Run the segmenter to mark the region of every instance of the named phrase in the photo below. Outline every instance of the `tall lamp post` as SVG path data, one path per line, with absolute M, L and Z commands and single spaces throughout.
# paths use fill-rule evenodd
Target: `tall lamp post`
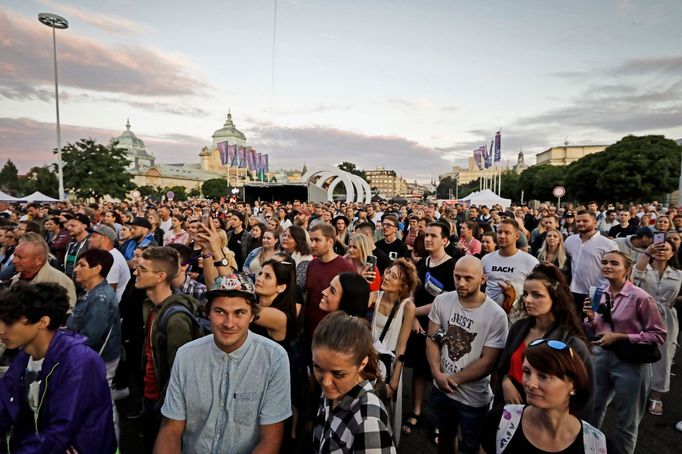
M 64 191 L 62 154 L 61 143 L 60 118 L 59 109 L 58 82 L 57 62 L 56 43 L 56 29 L 64 29 L 68 28 L 68 20 L 56 14 L 48 13 L 39 13 L 38 20 L 43 24 L 52 28 L 53 34 L 54 77 L 55 81 L 56 116 L 57 148 L 59 191 L 59 199 L 63 201 L 65 197 Z

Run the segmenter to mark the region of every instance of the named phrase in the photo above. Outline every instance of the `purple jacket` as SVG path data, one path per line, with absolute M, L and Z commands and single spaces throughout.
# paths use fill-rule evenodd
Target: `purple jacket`
M 38 414 L 36 420 L 27 399 L 27 386 L 25 378 L 29 355 L 23 351 L 18 353 L 6 374 L 0 381 L 0 433 L 11 433 L 9 443 L 0 447 L 4 453 L 9 445 L 9 452 L 34 453 L 64 453 L 70 446 L 80 453 L 110 454 L 116 452 L 116 440 L 113 423 L 111 398 L 103 362 L 96 352 L 87 346 L 85 337 L 60 330 L 55 335 L 50 344 L 39 375 L 40 383 Z

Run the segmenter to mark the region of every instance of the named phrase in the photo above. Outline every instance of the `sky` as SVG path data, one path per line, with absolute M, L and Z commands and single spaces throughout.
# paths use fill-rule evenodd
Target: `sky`
M 199 2 L 111 0 L 85 1 L 3 0 L 0 8 L 0 160 L 12 159 L 22 173 L 33 166 L 53 163 L 56 144 L 52 31 L 36 19 L 39 12 L 52 12 L 68 18 L 70 28 L 57 31 L 57 44 L 61 130 L 64 144 L 87 136 L 105 142 L 123 132 L 127 119 L 159 163 L 199 162 L 198 153 L 211 142 L 212 133 L 223 126 L 228 110 L 250 146 L 269 155 L 271 168 L 297 169 L 350 161 L 362 168 L 391 168 L 409 180 L 427 181 L 459 164 L 501 129 L 503 161 L 515 162 L 520 149 L 532 165 L 535 154 L 557 145 L 610 144 L 629 134 L 661 134 L 673 139 L 682 138 L 682 10 L 679 0 L 575 0 L 567 3 L 530 0 L 474 2 L 462 0 L 316 0 L 203 0 Z

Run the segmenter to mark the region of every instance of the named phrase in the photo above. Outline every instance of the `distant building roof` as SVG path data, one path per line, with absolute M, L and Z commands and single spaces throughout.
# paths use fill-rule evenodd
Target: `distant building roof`
M 145 169 L 139 173 L 150 176 L 158 176 L 168 178 L 184 179 L 198 181 L 202 181 L 219 178 L 225 178 L 224 175 L 214 172 L 206 171 L 182 165 L 176 165 L 161 164 Z
M 232 120 L 231 113 L 228 112 L 227 118 L 225 123 L 223 127 L 215 131 L 212 136 L 213 140 L 213 147 L 215 147 L 218 143 L 226 141 L 232 144 L 244 145 L 246 141 L 246 137 L 241 131 L 237 130 Z

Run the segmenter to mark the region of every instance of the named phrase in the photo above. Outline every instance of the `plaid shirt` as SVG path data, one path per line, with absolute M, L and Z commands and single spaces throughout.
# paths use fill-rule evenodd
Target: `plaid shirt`
M 359 452 L 371 454 L 396 454 L 396 450 L 391 432 L 389 416 L 381 401 L 374 391 L 370 382 L 365 380 L 354 387 L 343 397 L 335 408 L 331 409 L 331 401 L 322 396 L 313 434 L 314 452 L 319 453 L 355 453 Z
M 184 281 L 178 289 L 181 293 L 185 294 L 194 298 L 202 305 L 206 302 L 204 296 L 208 288 L 203 284 L 196 281 L 190 278 L 187 274 Z

